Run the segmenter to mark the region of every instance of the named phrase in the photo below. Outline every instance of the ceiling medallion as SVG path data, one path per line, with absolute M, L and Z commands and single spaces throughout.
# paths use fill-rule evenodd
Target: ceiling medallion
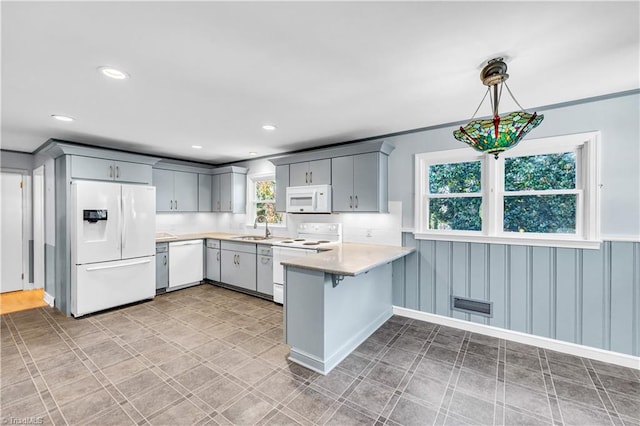
M 530 131 L 541 123 L 544 117 L 535 113 L 531 114 L 525 111 L 515 98 L 506 83 L 508 77 L 506 64 L 502 58 L 496 58 L 489 61 L 482 71 L 480 77 L 484 85 L 488 86 L 487 90 L 471 120 L 468 124 L 453 132 L 454 137 L 458 140 L 467 144 L 478 151 L 494 155 L 497 160 L 498 154 L 517 145 Z M 507 88 L 509 94 L 521 110 L 516 112 L 512 112 L 501 117 L 498 112 L 498 108 L 503 86 Z M 492 106 L 493 118 L 481 120 L 473 120 L 489 93 Z

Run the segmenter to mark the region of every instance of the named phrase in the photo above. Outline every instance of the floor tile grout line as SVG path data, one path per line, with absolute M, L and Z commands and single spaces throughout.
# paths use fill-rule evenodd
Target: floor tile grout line
M 445 391 L 441 400 L 438 412 L 443 410 L 445 418 L 443 422 L 449 414 L 451 404 L 461 372 L 462 366 L 467 353 L 466 350 L 467 349 L 469 340 L 467 336 L 469 332 L 464 331 L 463 342 L 454 362 L 452 370 L 449 377 L 449 380 L 446 385 Z M 445 400 L 451 389 L 451 394 L 448 401 Z M 458 364 L 458 359 L 460 359 L 460 363 Z
M 555 414 L 552 405 L 551 406 L 550 394 L 553 395 L 556 401 L 557 409 L 561 419 L 558 419 L 562 425 L 566 424 L 564 420 L 564 415 L 559 403 L 558 396 L 557 392 L 555 388 L 555 384 L 551 370 L 548 358 L 544 349 L 538 347 L 538 358 L 543 375 L 543 379 L 545 386 L 546 395 L 549 408 L 551 415 L 551 419 L 553 423 L 557 419 L 554 419 Z M 551 389 L 549 389 L 545 375 L 545 371 L 548 371 L 549 380 Z
M 92 363 L 96 368 L 96 370 L 93 370 L 87 367 L 90 374 L 100 385 L 105 392 L 114 400 L 118 407 L 118 402 L 116 398 L 109 391 L 109 390 L 95 374 L 96 371 L 98 371 L 103 375 L 104 375 L 99 367 L 94 363 L 90 359 L 86 354 L 75 342 L 66 332 L 63 327 L 60 327 L 63 333 L 67 335 L 77 348 L 79 350 L 84 354 L 88 361 Z M 95 413 L 86 420 L 98 419 L 102 415 L 110 411 L 113 408 L 102 410 Z M 65 421 L 69 423 L 64 415 L 64 414 L 58 403 L 53 395 L 50 391 L 52 397 Z M 53 318 L 47 313 L 48 318 L 46 318 L 48 322 L 53 321 L 57 323 L 54 318 Z M 83 396 L 68 402 L 69 404 L 82 398 Z M 135 423 L 134 419 L 126 412 L 124 413 Z M 117 390 L 111 381 L 105 375 L 105 377 L 114 387 Z M 79 360 L 86 366 L 86 362 L 81 359 Z M 126 402 L 126 396 L 122 395 Z
M 143 420 L 148 422 L 149 419 L 140 412 L 132 403 L 127 396 L 123 394 L 112 380 L 102 372 L 102 368 L 95 364 L 82 348 L 78 347 L 79 350 L 84 354 L 88 361 L 96 367 L 96 371 L 100 372 L 117 393 L 117 395 L 113 395 L 109 390 L 95 374 L 95 372 L 90 370 L 91 375 L 98 381 L 102 387 L 117 403 L 118 399 L 117 396 L 120 395 L 125 401 L 129 403 L 132 407 L 140 416 Z M 144 355 L 140 353 L 132 353 L 121 345 L 118 345 L 127 352 L 134 358 L 138 355 L 144 358 Z M 158 378 L 171 387 L 182 396 L 184 396 L 182 392 L 169 384 L 163 378 L 158 376 Z M 100 412 L 90 418 L 98 418 L 98 414 L 104 414 Z M 125 414 L 135 422 L 133 418 L 125 411 Z M 146 367 L 144 371 L 150 371 L 151 367 Z M 155 365 L 154 363 L 147 359 L 151 365 Z M 142 326 L 147 327 L 147 325 L 141 324 Z M 162 408 L 168 408 L 168 405 Z M 134 377 L 140 373 L 139 371 Z M 90 319 L 95 319 L 91 317 Z M 117 365 L 117 363 L 112 365 Z M 81 362 L 85 362 L 81 360 Z M 154 375 L 153 371 L 151 371 Z
M 598 384 L 601 387 L 610 404 L 613 408 L 615 417 L 619 419 L 621 418 L 620 414 L 617 410 L 616 406 L 613 402 L 606 388 L 600 379 L 599 375 L 596 370 L 593 366 L 590 360 L 582 358 L 582 360 L 588 372 L 591 381 L 596 388 L 596 392 L 612 422 L 612 425 L 614 422 L 611 413 L 607 405 L 604 401 L 599 388 L 598 389 Z M 595 375 L 598 383 L 595 382 L 591 372 Z
M 10 330 L 12 337 L 18 347 L 12 328 L 15 328 L 15 332 L 20 338 L 26 352 L 37 371 L 52 399 L 58 412 L 67 425 L 68 423 L 58 403 L 55 399 L 48 384 L 44 378 L 41 371 L 32 355 L 17 326 L 15 325 L 13 317 L 10 317 L 8 325 L 11 327 Z M 38 395 L 47 413 L 52 421 L 51 413 L 42 397 L 40 392 L 38 391 Z M 34 386 L 37 391 L 37 387 L 31 371 L 27 370 Z M 40 314 L 48 323 L 48 319 L 43 311 L 39 311 Z M 21 358 L 26 365 L 23 354 L 20 352 Z

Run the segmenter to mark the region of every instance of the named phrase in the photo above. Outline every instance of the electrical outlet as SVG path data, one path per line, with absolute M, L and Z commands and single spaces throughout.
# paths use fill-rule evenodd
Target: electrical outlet
M 367 229 L 366 232 L 366 236 L 367 238 L 371 238 L 373 236 L 372 233 L 372 229 Z

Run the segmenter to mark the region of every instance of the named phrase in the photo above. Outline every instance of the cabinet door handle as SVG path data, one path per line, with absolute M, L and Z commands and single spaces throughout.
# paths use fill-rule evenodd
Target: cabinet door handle
M 237 256 L 237 263 L 239 266 L 240 262 L 240 258 L 239 255 L 235 255 Z
M 220 259 L 220 251 L 217 251 L 216 259 L 219 263 Z
M 309 183 L 308 181 L 308 177 L 309 173 L 307 172 L 305 172 L 305 183 Z
M 116 166 L 115 168 L 116 174 L 116 178 L 119 178 L 120 177 L 119 170 L 119 166 Z
M 173 202 L 174 201 L 170 200 L 170 210 L 173 210 Z
M 178 204 L 177 200 L 174 200 L 175 210 L 178 210 Z
M 167 265 L 167 255 L 164 255 L 164 258 L 163 265 Z
M 355 208 L 358 208 L 358 197 L 356 194 L 355 199 Z
M 271 258 L 269 257 L 261 257 L 261 263 L 263 264 L 267 264 L 269 263 Z
M 350 202 L 350 208 L 353 208 L 353 196 L 349 196 Z
M 113 178 L 113 166 L 109 166 L 109 177 L 112 178 Z
M 309 177 L 310 183 L 313 183 L 312 175 L 312 171 L 310 172 L 309 173 Z

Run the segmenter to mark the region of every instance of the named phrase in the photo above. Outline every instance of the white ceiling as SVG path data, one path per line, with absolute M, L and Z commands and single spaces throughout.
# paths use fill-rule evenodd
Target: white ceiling
M 247 159 L 249 151 L 267 155 L 469 119 L 486 90 L 479 80 L 479 72 L 487 59 L 505 55 L 511 77 L 508 83 L 520 103 L 529 108 L 639 88 L 639 2 L 188 2 L 2 2 L 2 149 L 31 152 L 51 137 L 94 145 L 216 163 Z M 105 64 L 125 70 L 132 76 L 126 81 L 109 80 L 95 70 Z M 77 119 L 72 124 L 53 121 L 51 114 L 65 114 Z M 501 112 L 516 108 L 504 97 Z M 279 127 L 272 133 L 260 127 L 269 122 Z M 488 103 L 478 115 L 489 115 Z M 196 152 L 191 145 L 204 146 Z

